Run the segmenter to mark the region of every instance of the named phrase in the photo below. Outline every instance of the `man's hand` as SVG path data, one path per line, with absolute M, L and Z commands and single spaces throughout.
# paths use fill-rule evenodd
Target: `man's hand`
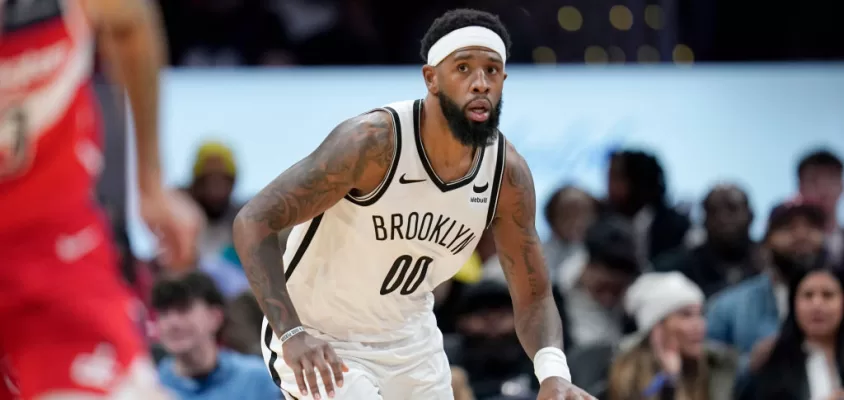
M 329 398 L 334 397 L 335 381 L 338 388 L 343 386 L 343 373 L 348 372 L 348 368 L 337 355 L 331 346 L 326 342 L 303 332 L 292 337 L 283 343 L 283 357 L 288 366 L 293 370 L 297 384 L 302 395 L 306 396 L 311 392 L 313 400 L 319 400 L 321 397 L 315 370 L 319 371 L 327 394 Z
M 541 382 L 540 390 L 536 400 L 596 400 L 595 398 L 576 386 L 562 378 L 558 377 L 550 377 Z
M 766 363 L 775 344 L 777 339 L 775 335 L 761 340 L 756 343 L 751 351 L 749 358 L 749 368 L 751 372 L 756 372 Z
M 196 241 L 200 230 L 202 217 L 198 208 L 186 194 L 176 191 L 166 191 L 162 190 L 149 193 L 142 193 L 140 197 L 141 216 L 148 227 L 158 238 L 162 252 L 161 256 L 163 264 L 171 268 L 183 268 L 193 264 L 197 250 Z

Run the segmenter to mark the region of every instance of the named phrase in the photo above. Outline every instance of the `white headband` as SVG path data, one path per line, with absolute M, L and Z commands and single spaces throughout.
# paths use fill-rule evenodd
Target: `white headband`
M 475 46 L 488 48 L 496 53 L 501 57 L 502 61 L 506 63 L 506 46 L 500 36 L 491 30 L 480 26 L 469 26 L 452 31 L 435 42 L 430 49 L 427 56 L 427 65 L 436 66 L 452 53 L 462 48 Z

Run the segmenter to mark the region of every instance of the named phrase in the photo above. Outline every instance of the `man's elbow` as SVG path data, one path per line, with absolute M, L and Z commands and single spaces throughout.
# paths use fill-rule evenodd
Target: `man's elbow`
M 255 233 L 256 229 L 255 221 L 247 204 L 239 211 L 234 219 L 232 229 L 233 238 L 235 249 L 239 251 L 241 250 Z

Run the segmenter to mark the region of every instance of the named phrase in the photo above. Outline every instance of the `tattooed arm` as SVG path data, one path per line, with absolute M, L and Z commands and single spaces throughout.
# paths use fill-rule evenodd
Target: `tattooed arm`
M 280 336 L 290 329 L 299 326 L 300 322 L 287 291 L 281 248 L 278 242 L 278 233 L 286 228 L 308 221 L 340 201 L 349 191 L 360 190 L 363 194 L 375 189 L 384 177 L 393 157 L 394 143 L 392 119 L 387 113 L 378 111 L 345 121 L 335 128 L 314 152 L 288 169 L 276 178 L 243 207 L 236 217 L 233 228 L 234 243 L 253 291 L 259 304 L 276 335 Z
M 508 142 L 507 144 L 505 169 L 498 201 L 497 213 L 492 228 L 501 265 L 506 277 L 513 303 L 517 334 L 525 350 L 532 359 L 539 349 L 547 347 L 562 348 L 563 336 L 560 315 L 553 298 L 546 266 L 541 251 L 541 244 L 535 228 L 536 199 L 533 178 L 526 162 Z

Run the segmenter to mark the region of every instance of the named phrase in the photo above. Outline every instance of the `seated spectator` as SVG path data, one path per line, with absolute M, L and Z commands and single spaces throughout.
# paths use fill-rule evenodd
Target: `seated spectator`
M 562 312 L 565 317 L 564 325 L 573 347 L 589 345 L 597 342 L 615 343 L 625 334 L 625 316 L 621 303 L 627 288 L 641 272 L 635 249 L 632 228 L 624 218 L 607 214 L 599 218 L 588 230 L 585 236 L 585 246 L 587 250 L 587 260 L 570 266 L 563 270 L 557 286 L 562 294 Z
M 204 213 L 207 223 L 199 239 L 199 251 L 202 256 L 222 256 L 223 249 L 232 244 L 232 224 L 240 206 L 232 201 L 233 190 L 237 175 L 237 168 L 232 150 L 224 144 L 217 142 L 205 142 L 199 148 L 196 154 L 193 169 L 193 178 L 187 192 L 198 204 Z
M 544 213 L 545 218 L 551 229 L 552 235 L 543 245 L 543 253 L 548 267 L 562 267 L 567 265 L 566 261 L 571 258 L 583 253 L 585 249 L 584 244 L 587 230 L 598 216 L 600 206 L 599 202 L 584 190 L 573 186 L 564 186 L 558 189 L 545 206 Z M 552 271 L 551 279 L 555 281 L 560 271 Z
M 607 189 L 609 205 L 612 211 L 620 213 L 629 219 L 633 225 L 634 233 L 637 243 L 637 252 L 644 266 L 666 251 L 672 250 L 684 244 L 685 237 L 691 226 L 689 219 L 668 205 L 666 196 L 667 188 L 663 169 L 655 155 L 640 151 L 618 151 L 611 155 Z
M 495 258 L 495 244 L 492 236 L 488 231 L 484 231 L 480 238 L 476 249 L 470 258 L 452 278 L 442 283 L 433 290 L 435 302 L 434 311 L 439 329 L 445 334 L 454 333 L 456 329 L 456 312 L 458 305 L 462 300 L 462 296 L 466 287 L 479 281 L 485 276 L 484 262 L 491 258 Z M 501 282 L 505 282 L 503 272 L 499 278 Z M 500 264 L 496 267 L 501 271 Z
M 506 285 L 493 281 L 483 281 L 467 288 L 457 307 L 457 335 L 449 335 L 444 346 L 450 362 L 454 366 L 462 368 L 467 373 L 469 385 L 477 398 L 484 399 L 500 396 L 514 396 L 535 395 L 531 386 L 535 378 L 531 361 L 525 355 L 515 331 L 515 321 L 512 309 L 512 302 Z
M 626 309 L 635 317 L 640 332 L 628 338 L 622 344 L 620 354 L 612 364 L 609 381 L 609 400 L 651 399 L 732 400 L 733 379 L 736 367 L 736 359 L 723 349 L 705 344 L 705 320 L 702 314 L 704 298 L 701 289 L 683 275 L 676 272 L 663 273 L 650 273 L 642 276 L 629 288 L 625 302 Z
M 160 342 L 169 355 L 159 362 L 159 372 L 162 383 L 182 400 L 229 400 L 234 399 L 250 400 L 281 399 L 281 393 L 270 377 L 261 357 L 238 354 L 218 348 L 217 340 L 225 318 L 223 297 L 210 278 L 200 272 L 191 272 L 181 277 L 157 282 L 153 289 L 152 302 L 158 316 L 157 324 Z
M 586 257 L 586 250 L 584 244 L 587 229 L 591 226 L 599 213 L 600 203 L 588 193 L 574 186 L 564 186 L 556 191 L 545 206 L 544 213 L 547 222 L 551 228 L 551 236 L 543 244 L 543 253 L 551 281 L 558 283 L 563 272 L 568 266 L 582 263 Z M 484 263 L 484 278 L 493 278 L 503 282 L 504 276 L 498 257 L 491 257 Z
M 827 248 L 831 262 L 844 268 L 844 228 L 839 227 L 837 210 L 842 191 L 844 168 L 841 159 L 827 149 L 819 149 L 808 154 L 799 162 L 797 171 L 800 194 L 810 202 L 819 206 L 824 212 L 826 216 L 826 223 L 825 227 Z
M 771 264 L 765 273 L 736 285 L 713 297 L 707 309 L 707 338 L 736 348 L 744 357 L 742 371 L 749 367 L 753 369 L 759 366 L 759 355 L 772 344 L 771 336 L 775 334 L 788 312 L 788 285 L 803 271 L 824 263 L 823 239 L 824 216 L 820 209 L 798 200 L 776 206 L 770 214 L 764 245 L 770 255 Z
M 659 272 L 680 271 L 699 286 L 707 297 L 727 287 L 758 274 L 763 267 L 764 263 L 759 246 L 750 238 L 750 226 L 753 220 L 753 215 L 746 193 L 735 185 L 718 185 L 709 192 L 702 204 L 705 215 L 704 223 L 706 234 L 705 242 L 690 249 L 681 247 L 658 258 L 654 264 L 654 270 Z
M 789 304 L 790 312 L 766 361 L 752 377 L 740 398 L 746 400 L 787 399 L 791 400 L 838 399 L 844 398 L 842 387 L 844 380 L 844 332 L 841 328 L 844 294 L 842 290 L 844 279 L 839 271 L 826 267 L 821 267 L 809 271 L 791 283 Z

